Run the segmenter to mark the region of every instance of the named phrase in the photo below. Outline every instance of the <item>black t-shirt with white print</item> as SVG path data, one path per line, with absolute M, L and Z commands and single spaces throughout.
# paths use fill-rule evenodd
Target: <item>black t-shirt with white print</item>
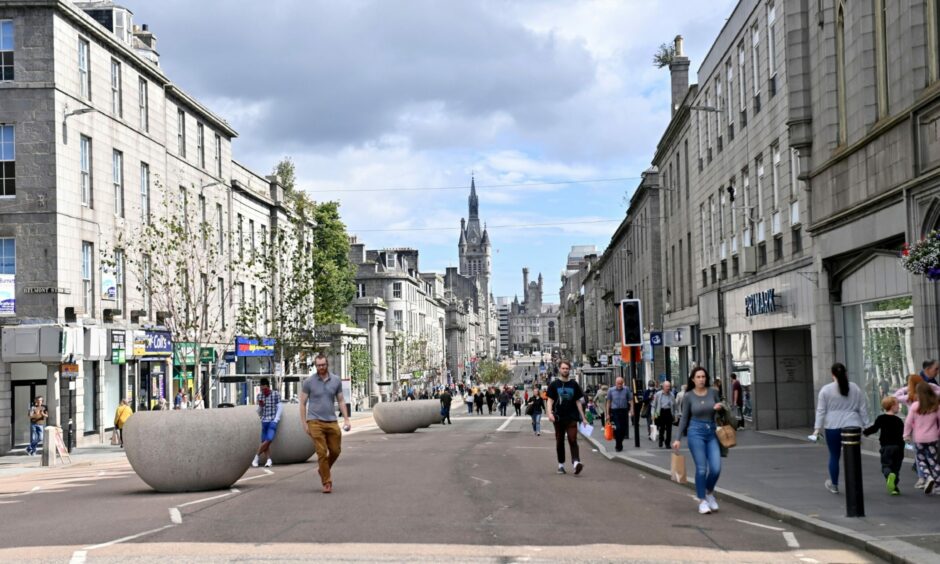
M 580 415 L 577 407 L 577 403 L 583 396 L 583 392 L 578 382 L 571 380 L 565 381 L 557 378 L 550 383 L 547 392 L 548 398 L 552 399 L 554 413 L 560 420 L 576 421 L 580 421 Z

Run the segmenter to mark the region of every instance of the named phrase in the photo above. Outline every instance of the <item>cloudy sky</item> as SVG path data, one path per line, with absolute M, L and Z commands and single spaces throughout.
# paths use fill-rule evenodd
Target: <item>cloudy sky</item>
M 669 119 L 669 73 L 650 64 L 658 45 L 682 33 L 694 73 L 737 1 L 733 0 L 582 0 L 351 0 L 335 1 L 285 0 L 124 0 L 138 24 L 147 23 L 157 35 L 162 66 L 172 79 L 234 125 L 240 136 L 234 144 L 235 159 L 264 174 L 281 158 L 289 155 L 296 163 L 300 186 L 318 200 L 339 200 L 348 229 L 370 248 L 410 246 L 420 249 L 422 271 L 440 271 L 456 264 L 460 217 L 466 216 L 471 172 L 476 176 L 482 218 L 489 226 L 494 252 L 493 290 L 496 296 L 521 294 L 523 265 L 546 276 L 545 301 L 557 302 L 558 280 L 571 244 L 595 244 L 602 252 L 625 211 L 625 202 L 649 164 L 657 142 Z

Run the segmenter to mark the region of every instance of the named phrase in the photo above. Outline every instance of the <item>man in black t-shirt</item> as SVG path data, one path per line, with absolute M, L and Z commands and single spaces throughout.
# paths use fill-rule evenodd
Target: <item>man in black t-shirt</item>
M 578 422 L 585 420 L 584 409 L 581 400 L 583 393 L 578 381 L 568 380 L 571 366 L 568 361 L 562 360 L 558 367 L 559 378 L 550 383 L 547 393 L 548 400 L 547 405 L 548 417 L 555 427 L 556 449 L 558 465 L 557 474 L 566 474 L 564 467 L 565 459 L 564 443 L 566 436 L 570 448 L 574 473 L 578 474 L 583 470 L 583 465 L 579 459 L 579 450 L 577 442 Z

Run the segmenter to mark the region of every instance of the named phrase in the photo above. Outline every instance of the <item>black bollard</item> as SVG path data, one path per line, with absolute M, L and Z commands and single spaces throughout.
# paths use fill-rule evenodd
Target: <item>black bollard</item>
M 861 453 L 860 445 L 862 432 L 861 427 L 846 427 L 841 430 L 845 479 L 846 513 L 847 517 L 865 517 L 862 476 Z

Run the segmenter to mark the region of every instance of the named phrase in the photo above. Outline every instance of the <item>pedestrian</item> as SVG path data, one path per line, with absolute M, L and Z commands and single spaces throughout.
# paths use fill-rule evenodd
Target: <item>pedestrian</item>
M 940 373 L 940 361 L 931 358 L 930 360 L 924 361 L 922 365 L 922 370 L 920 374 L 923 380 L 929 384 L 940 385 L 938 381 L 938 373 Z
M 539 394 L 535 392 L 527 401 L 526 413 L 531 417 L 533 431 L 536 436 L 540 436 L 541 424 L 541 419 L 542 415 L 545 410 L 545 402 Z
M 114 420 L 114 431 L 117 435 L 120 446 L 123 448 L 123 428 L 127 420 L 133 413 L 128 403 L 128 399 L 122 399 L 119 405 L 116 409 Z
M 521 408 L 523 401 L 522 393 L 517 390 L 513 394 L 513 404 L 516 416 L 521 416 L 522 414 Z
M 663 382 L 662 389 L 655 394 L 652 401 L 651 409 L 653 412 L 658 433 L 658 447 L 662 448 L 664 447 L 668 448 L 671 442 L 672 429 L 674 417 L 673 415 L 675 404 L 675 399 L 672 393 L 671 382 L 667 380 Z
M 743 416 L 743 392 L 741 384 L 738 380 L 737 374 L 732 372 L 730 376 L 732 382 L 731 386 L 732 390 L 732 404 L 731 406 L 732 414 L 737 420 L 737 425 L 739 429 L 744 428 L 745 423 Z
M 201 393 L 197 392 L 195 396 L 194 401 L 192 407 L 194 409 L 205 409 L 204 401 L 202 397 Z
M 833 381 L 821 388 L 818 394 L 814 435 L 818 439 L 824 428 L 826 441 L 829 451 L 829 478 L 825 482 L 826 490 L 838 495 L 839 465 L 842 446 L 841 433 L 844 427 L 853 427 L 867 428 L 869 421 L 865 397 L 857 385 L 849 382 L 845 365 L 836 362 L 831 369 Z
M 343 430 L 349 431 L 351 427 L 344 397 L 340 378 L 329 372 L 327 358 L 321 353 L 316 356 L 314 362 L 316 373 L 305 380 L 302 386 L 300 404 L 301 421 L 307 433 L 315 444 L 318 460 L 318 470 L 321 480 L 323 493 L 328 494 L 332 492 L 332 480 L 331 469 L 341 453 L 341 434 L 334 408 L 334 402 L 338 404 L 344 419 Z
M 938 456 L 938 440 L 940 440 L 940 401 L 931 389 L 928 382 L 924 381 L 918 384 L 916 389 L 917 401 L 912 404 L 904 424 L 904 438 L 913 442 L 916 454 L 915 458 L 921 473 L 926 479 L 924 493 L 928 495 L 932 494 L 935 486 L 940 477 L 940 456 Z
M 484 394 L 482 390 L 478 390 L 474 397 L 474 401 L 476 408 L 476 414 L 483 415 Z
M 439 399 L 441 407 L 442 424 L 446 423 L 451 424 L 450 415 L 450 409 L 452 401 L 452 397 L 449 391 L 445 388 L 439 395 Z
M 600 423 L 602 427 L 606 425 L 607 419 L 606 413 L 607 395 L 610 387 L 606 384 L 603 384 L 595 396 L 595 404 L 601 406 L 600 412 L 599 413 Z
M 183 410 L 188 409 L 190 404 L 189 401 L 189 397 L 187 394 L 183 394 L 179 409 Z
M 44 429 L 48 416 L 48 410 L 45 404 L 43 396 L 37 396 L 28 413 L 30 424 L 30 443 L 26 450 L 30 456 L 35 455 L 40 444 L 44 444 Z
M 687 391 L 683 399 L 681 420 L 678 436 L 672 445 L 674 451 L 678 451 L 681 445 L 681 438 L 687 431 L 688 437 L 688 447 L 693 459 L 696 469 L 695 479 L 696 493 L 699 503 L 699 514 L 708 514 L 719 509 L 714 493 L 721 471 L 720 445 L 716 433 L 715 413 L 722 409 L 717 390 L 710 387 L 710 377 L 705 367 L 697 367 L 692 370 L 686 387 Z
M 905 422 L 897 416 L 899 409 L 899 403 L 896 398 L 889 396 L 882 399 L 881 404 L 884 412 L 876 418 L 874 424 L 864 430 L 864 435 L 868 436 L 880 431 L 879 440 L 882 472 L 886 480 L 886 486 L 890 495 L 899 495 L 900 491 L 898 487 L 899 475 L 903 463 L 905 446 L 903 437 Z
M 466 389 L 463 395 L 463 400 L 466 405 L 468 410 L 468 414 L 472 415 L 473 413 L 474 399 L 473 395 L 469 389 Z
M 653 412 L 652 409 L 652 400 L 657 392 L 658 392 L 656 382 L 653 380 L 649 380 L 647 387 L 643 392 L 642 397 L 642 406 L 640 409 L 640 416 L 646 420 L 647 426 L 646 433 L 649 439 L 652 440 Z
M 499 396 L 498 402 L 499 408 L 499 415 L 503 416 L 507 416 L 507 407 L 511 400 L 511 396 L 507 390 L 503 389 Z
M 585 420 L 583 405 L 580 400 L 583 396 L 583 392 L 577 381 L 569 380 L 571 366 L 568 361 L 564 360 L 559 363 L 559 377 L 549 384 L 547 394 L 547 406 L 548 418 L 554 425 L 558 466 L 557 474 L 565 474 L 565 451 L 564 444 L 566 437 L 570 449 L 574 474 L 579 474 L 583 469 L 583 465 L 580 461 L 578 443 L 577 445 L 578 423 Z
M 278 426 L 282 413 L 282 406 L 279 392 L 271 389 L 269 378 L 261 378 L 260 383 L 261 390 L 256 397 L 256 408 L 261 420 L 261 444 L 252 462 L 251 467 L 258 467 L 261 455 L 266 456 L 265 468 L 274 465 L 269 453 L 270 444 L 275 438 Z
M 175 397 L 174 402 L 174 410 L 178 410 L 182 409 L 182 404 L 184 400 L 184 394 L 182 388 L 180 389 Z
M 625 438 L 629 439 L 629 421 L 634 415 L 634 408 L 635 404 L 632 392 L 628 386 L 626 388 L 623 377 L 616 377 L 614 388 L 609 389 L 604 413 L 614 426 L 615 446 L 615 451 L 620 453 L 623 449 L 623 442 Z
M 488 414 L 492 414 L 492 410 L 496 399 L 496 395 L 494 389 L 491 387 L 486 389 L 485 397 L 488 410 Z
M 719 401 L 724 400 L 723 385 L 722 381 L 720 377 L 716 377 L 714 381 L 714 386 L 718 393 Z

